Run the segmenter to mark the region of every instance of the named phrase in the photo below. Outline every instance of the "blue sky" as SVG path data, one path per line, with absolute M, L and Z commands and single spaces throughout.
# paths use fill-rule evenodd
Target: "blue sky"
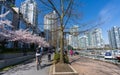
M 100 18 L 101 19 L 104 21 L 106 22 L 98 27 L 102 28 L 103 37 L 105 42 L 105 43 L 109 43 L 108 40 L 108 34 L 107 32 L 110 28 L 111 30 L 111 27 L 115 26 L 119 26 L 120 28 L 120 3 L 119 5 L 120 1 L 120 0 L 82 0 L 84 4 L 83 8 L 82 8 L 84 15 L 84 16 L 81 22 L 86 23 L 84 22 L 88 22 L 92 20 L 96 20 Z
M 120 3 L 119 5 L 120 1 L 120 0 L 81 0 L 81 1 L 83 4 L 82 8 L 78 8 L 79 11 L 80 9 L 83 13 L 83 15 L 82 19 L 80 19 L 81 24 L 92 22 L 90 21 L 96 21 L 94 22 L 99 23 L 101 21 L 105 21 L 105 23 L 97 27 L 102 28 L 103 37 L 106 44 L 107 42 L 108 44 L 108 34 L 107 32 L 110 28 L 111 30 L 111 27 L 115 26 L 119 26 L 120 28 Z M 25 0 L 16 0 L 16 6 L 20 6 L 20 3 Z M 39 20 L 43 21 L 43 18 L 39 17 Z M 88 26 L 91 26 L 91 23 L 90 25 L 88 24 Z M 80 0 L 75 0 L 78 1 Z M 74 23 L 73 24 L 74 26 Z

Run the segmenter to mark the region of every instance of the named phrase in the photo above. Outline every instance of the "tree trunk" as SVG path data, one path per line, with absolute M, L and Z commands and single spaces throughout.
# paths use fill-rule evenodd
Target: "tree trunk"
M 63 27 L 61 25 L 61 28 L 60 33 L 61 33 L 60 37 L 61 35 L 60 40 L 60 63 L 64 63 L 63 57 L 64 47 L 64 39 L 63 34 L 64 36 L 63 31 Z

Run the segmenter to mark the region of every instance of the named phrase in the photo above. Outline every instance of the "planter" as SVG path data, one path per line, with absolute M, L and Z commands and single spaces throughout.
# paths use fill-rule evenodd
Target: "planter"
M 57 63 L 59 64 L 54 64 L 51 69 L 53 70 L 49 70 L 52 72 L 48 75 L 78 75 L 78 74 L 73 67 L 68 64 L 63 64 Z

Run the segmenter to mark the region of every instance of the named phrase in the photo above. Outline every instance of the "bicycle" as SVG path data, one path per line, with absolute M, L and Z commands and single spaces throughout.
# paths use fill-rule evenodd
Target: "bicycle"
M 36 60 L 37 64 L 37 70 L 39 70 L 39 68 L 43 68 L 41 66 L 41 61 L 42 63 L 41 58 L 42 57 L 38 56 L 36 58 L 37 62 Z

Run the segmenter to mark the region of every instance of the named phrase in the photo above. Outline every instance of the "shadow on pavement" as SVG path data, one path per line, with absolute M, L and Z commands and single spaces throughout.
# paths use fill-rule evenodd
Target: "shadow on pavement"
M 0 73 L 0 75 L 4 74 L 5 73 Z
M 35 61 L 35 59 L 29 59 L 31 60 L 24 61 L 23 64 L 24 65 L 31 63 Z
M 34 65 L 26 65 L 20 69 L 22 70 L 26 71 L 24 70 L 29 70 L 33 68 L 34 67 L 36 66 Z
M 41 67 L 42 69 L 46 67 L 48 67 L 52 65 L 52 63 L 48 63 L 50 64 L 45 64 L 41 65 Z
M 72 59 L 72 61 L 70 61 L 70 64 L 80 60 L 80 58 L 76 58 L 78 59 Z

